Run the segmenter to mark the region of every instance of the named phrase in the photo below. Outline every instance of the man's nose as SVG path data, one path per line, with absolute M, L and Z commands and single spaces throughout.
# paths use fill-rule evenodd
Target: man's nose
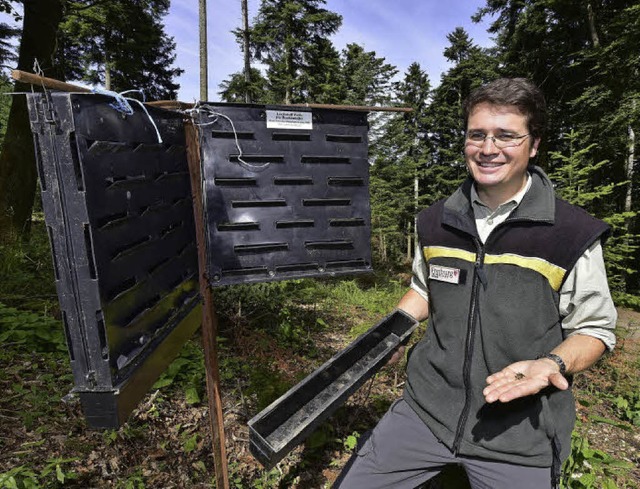
M 495 144 L 495 140 L 494 137 L 486 136 L 483 142 L 481 147 L 482 153 L 487 154 L 492 154 L 496 153 L 500 151 Z

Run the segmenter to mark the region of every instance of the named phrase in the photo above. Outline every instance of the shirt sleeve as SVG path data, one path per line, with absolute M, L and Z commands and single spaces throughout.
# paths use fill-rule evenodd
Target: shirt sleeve
M 576 334 L 581 334 L 590 336 L 600 339 L 610 351 L 614 348 L 616 341 L 614 331 L 617 319 L 617 313 L 608 286 L 601 243 L 598 239 L 584 253 L 578 260 L 560 290 L 559 309 L 562 320 L 562 326 L 566 337 Z
M 420 246 L 418 245 L 415 250 L 412 270 L 413 272 L 411 282 L 411 288 L 415 291 L 428 302 L 429 300 L 428 289 L 427 284 L 428 272 L 426 264 L 424 260 L 423 254 Z

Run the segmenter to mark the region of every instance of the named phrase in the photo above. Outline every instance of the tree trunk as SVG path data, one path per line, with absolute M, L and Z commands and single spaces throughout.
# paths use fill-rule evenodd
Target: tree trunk
M 416 168 L 414 179 L 414 222 L 413 220 L 414 227 L 413 232 L 414 230 L 414 241 L 416 247 L 418 243 L 417 216 L 419 209 L 419 183 L 418 172 Z
M 293 78 L 291 75 L 286 81 L 285 95 L 285 99 L 284 103 L 287 105 L 291 103 L 292 93 L 292 88 L 291 86 L 293 82 Z M 288 50 L 285 55 L 285 71 L 289 76 L 291 69 L 291 54 Z
M 111 90 L 111 84 L 112 86 L 111 77 L 111 66 L 109 61 L 108 60 L 105 64 L 105 90 Z
M 635 133 L 631 125 L 629 125 L 628 130 L 628 149 L 629 153 L 627 163 L 627 170 L 626 172 L 628 181 L 626 197 L 625 204 L 625 211 L 629 213 L 632 209 L 632 202 L 633 180 L 634 167 L 635 153 Z
M 250 68 L 249 35 L 248 10 L 247 0 L 241 0 L 242 7 L 243 29 L 243 41 L 244 63 L 245 93 L 245 100 L 247 104 L 252 102 L 250 90 Z
M 200 101 L 208 101 L 208 63 L 207 28 L 207 17 L 206 0 L 199 0 L 199 29 L 200 79 Z
M 379 245 L 381 260 L 385 264 L 387 260 L 386 243 L 384 234 L 381 230 L 379 233 Z
M 26 237 L 30 229 L 31 215 L 36 189 L 37 175 L 34 149 L 25 96 L 17 95 L 13 99 L 7 124 L 7 129 L 0 159 L 0 242 L 6 242 L 19 236 Z M 55 76 L 53 65 L 58 28 L 63 16 L 62 0 L 24 0 L 23 31 L 19 49 L 18 70 L 32 71 L 36 59 L 46 76 Z M 32 88 L 28 85 L 16 82 L 15 92 L 25 92 Z
M 406 246 L 406 257 L 409 262 L 412 258 L 412 235 L 413 237 L 412 228 L 412 221 L 408 221 L 407 224 L 406 235 L 407 239 Z
M 592 42 L 594 47 L 599 47 L 600 43 L 596 28 L 595 21 L 595 16 L 591 2 L 587 3 L 588 20 L 588 24 Z

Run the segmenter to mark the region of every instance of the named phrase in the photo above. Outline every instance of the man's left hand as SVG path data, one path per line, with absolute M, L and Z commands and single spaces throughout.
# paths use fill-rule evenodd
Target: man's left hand
M 504 403 L 519 398 L 535 394 L 548 386 L 552 385 L 561 390 L 566 390 L 569 386 L 567 379 L 559 373 L 559 368 L 554 362 L 547 359 L 522 361 L 514 363 L 487 378 L 487 386 L 483 391 L 486 402 L 491 403 L 499 400 Z

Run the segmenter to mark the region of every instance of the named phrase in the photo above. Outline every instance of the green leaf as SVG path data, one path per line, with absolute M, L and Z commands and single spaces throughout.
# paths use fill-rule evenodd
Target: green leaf
M 195 434 L 185 440 L 183 447 L 185 452 L 189 453 L 193 451 L 197 448 L 197 438 L 198 436 L 199 435 Z
M 354 449 L 357 445 L 358 439 L 355 435 L 350 435 L 345 439 L 344 444 L 345 448 L 350 451 Z
M 608 418 L 602 417 L 597 415 L 593 415 L 589 418 L 593 421 L 611 425 L 617 427 L 626 431 L 632 431 L 632 428 L 626 424 L 619 421 Z
M 187 388 L 185 392 L 186 398 L 187 403 L 190 405 L 196 404 L 200 402 L 200 397 L 195 387 L 192 386 Z
M 172 384 L 173 382 L 173 378 L 169 377 L 162 377 L 159 379 L 153 384 L 152 389 L 159 389 L 163 387 L 165 387 Z

